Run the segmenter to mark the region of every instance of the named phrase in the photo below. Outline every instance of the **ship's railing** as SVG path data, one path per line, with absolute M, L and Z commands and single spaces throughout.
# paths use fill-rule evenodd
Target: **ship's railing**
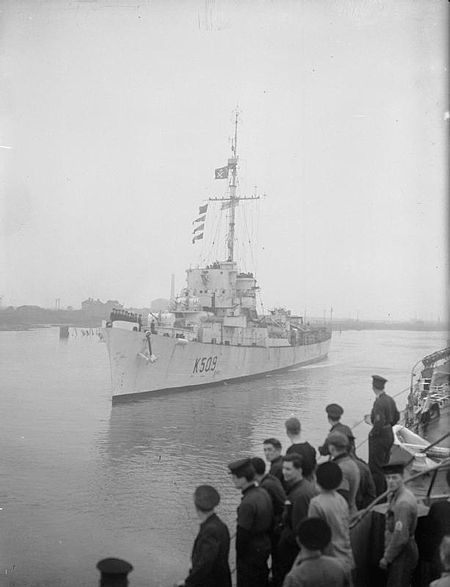
M 197 337 L 192 328 L 174 327 L 164 326 L 158 325 L 155 330 L 152 334 L 156 334 L 160 336 L 166 336 L 172 338 L 179 338 L 191 341 L 196 340 Z M 146 328 L 145 331 L 151 331 L 151 328 Z
M 433 366 L 436 362 L 444 359 L 450 357 L 450 347 L 445 347 L 447 348 L 442 349 L 431 354 L 423 358 L 421 362 L 425 366 Z
M 330 331 L 324 330 L 325 331 L 316 331 L 304 332 L 298 335 L 299 337 L 292 341 L 293 346 L 302 346 L 324 342 L 331 339 L 332 335 Z
M 325 329 L 320 329 L 307 332 L 299 332 L 295 338 L 290 339 L 285 336 L 277 337 L 285 340 L 293 346 L 303 346 L 325 342 L 331 338 L 331 332 Z M 193 327 L 172 327 L 159 325 L 152 331 L 148 326 L 144 330 L 160 336 L 166 336 L 172 338 L 183 338 L 190 341 L 198 341 L 198 334 L 193 330 Z M 235 342 L 227 341 L 219 341 L 215 339 L 210 341 L 202 341 L 206 344 L 230 344 L 240 346 L 259 346 L 264 347 L 268 344 L 258 344 L 258 342 L 252 339 L 244 340 L 240 340 Z

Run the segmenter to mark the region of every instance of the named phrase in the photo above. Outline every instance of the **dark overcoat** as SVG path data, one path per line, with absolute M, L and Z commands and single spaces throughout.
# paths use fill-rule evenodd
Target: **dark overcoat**
M 218 516 L 214 513 L 201 524 L 198 534 L 195 540 L 191 556 L 192 564 L 189 574 L 185 582 L 186 587 L 231 587 L 231 575 L 228 561 L 230 546 L 230 536 L 227 526 L 222 522 Z

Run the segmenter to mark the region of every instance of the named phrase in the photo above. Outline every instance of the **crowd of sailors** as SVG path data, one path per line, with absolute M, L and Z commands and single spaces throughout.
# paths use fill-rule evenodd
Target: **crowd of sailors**
M 286 434 L 291 443 L 283 455 L 280 439 L 268 438 L 262 444 L 265 459 L 258 456 L 243 458 L 229 463 L 227 467 L 235 488 L 241 492 L 235 535 L 236 567 L 232 572 L 229 565 L 230 531 L 215 511 L 220 501 L 219 491 L 211 485 L 200 485 L 195 490 L 193 499 L 200 526 L 192 551 L 190 569 L 185 579 L 177 583 L 177 587 L 232 587 L 232 576 L 235 571 L 237 587 L 340 587 L 372 584 L 393 587 L 407 587 L 414 583 L 413 574 L 419 560 L 415 534 L 418 517 L 417 497 L 405 486 L 404 463 L 389 461 L 393 438 L 392 426 L 398 422 L 399 414 L 394 399 L 385 393 L 386 378 L 372 375 L 372 389 L 376 396 L 371 414 L 366 418 L 372 425 L 369 440 L 369 463 L 356 456 L 355 441 L 351 428 L 342 423 L 343 408 L 337 404 L 326 405 L 326 413 L 331 428 L 324 442 L 318 449 L 319 455 L 329 459 L 317 465 L 315 448 L 301 437 L 301 422 L 293 416 L 285 422 Z M 368 581 L 367 576 L 356 564 L 350 534 L 350 527 L 361 518 L 361 512 L 377 497 L 387 501 L 382 555 L 378 561 L 377 581 Z M 450 500 L 432 504 L 427 516 L 427 581 L 419 584 L 443 587 L 450 585 Z M 125 579 L 132 566 L 122 561 L 108 559 L 98 564 L 116 569 L 114 576 L 120 575 Z M 365 549 L 373 548 L 368 537 Z M 446 481 L 450 486 L 450 470 Z

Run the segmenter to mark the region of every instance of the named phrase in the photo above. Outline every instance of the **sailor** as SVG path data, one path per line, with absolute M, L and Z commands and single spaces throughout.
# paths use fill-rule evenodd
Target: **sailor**
M 340 422 L 340 420 L 344 412 L 343 408 L 339 405 L 334 403 L 326 406 L 325 410 L 327 414 L 328 421 L 331 427 L 329 433 L 330 434 L 334 432 L 340 432 L 347 436 L 349 440 L 349 451 L 354 453 L 355 447 L 355 438 L 350 428 L 346 425 Z M 325 456 L 329 455 L 327 441 L 325 440 L 324 444 L 318 448 L 320 455 Z
M 357 513 L 356 502 L 356 497 L 360 482 L 360 471 L 358 466 L 349 454 L 349 441 L 347 436 L 338 432 L 334 432 L 327 437 L 327 442 L 332 461 L 340 467 L 343 475 L 342 481 L 337 490 L 346 500 L 349 506 L 350 517 Z
M 384 390 L 387 379 L 378 375 L 372 375 L 372 389 L 376 396 L 370 416 L 365 416 L 365 421 L 372 424 L 372 429 L 369 435 L 369 467 L 371 471 L 375 485 L 377 496 L 384 492 L 386 485 L 383 473 L 383 466 L 389 462 L 390 452 L 394 439 L 392 427 L 398 422 L 400 416 L 393 398 L 386 394 Z
M 341 564 L 349 580 L 355 565 L 350 539 L 350 517 L 348 504 L 342 495 L 336 491 L 342 482 L 343 476 L 341 468 L 335 463 L 331 461 L 328 461 L 319 465 L 316 472 L 317 483 L 320 493 L 311 499 L 308 510 L 308 516 L 321 518 L 327 522 L 331 530 L 331 538 L 330 543 L 326 549 L 325 554 L 335 557 Z
M 209 485 L 202 485 L 197 487 L 194 493 L 194 504 L 200 523 L 200 528 L 194 543 L 191 557 L 192 565 L 187 578 L 176 585 L 180 587 L 231 587 L 231 575 L 228 561 L 230 545 L 230 535 L 227 527 L 215 512 L 215 507 L 220 503 L 220 496 L 216 489 Z
M 99 585 L 102 587 L 126 587 L 128 584 L 127 574 L 133 570 L 133 566 L 131 564 L 124 560 L 116 558 L 107 558 L 100 561 L 96 565 L 101 574 Z
M 430 584 L 430 587 L 448 587 L 450 584 L 450 536 L 446 535 L 442 540 L 439 548 L 439 552 L 441 564 L 443 570 L 439 579 L 437 579 Z
M 386 514 L 385 530 L 384 553 L 379 563 L 380 568 L 387 570 L 387 587 L 408 587 L 418 560 L 418 551 L 414 536 L 417 524 L 417 500 L 411 491 L 404 486 L 404 464 L 394 462 L 383 466 L 383 471 L 386 478 L 388 494 L 388 510 Z
M 270 470 L 269 472 L 280 480 L 283 485 L 284 480 L 282 470 L 283 465 L 283 461 L 281 453 L 282 451 L 282 447 L 281 443 L 278 439 L 274 438 L 269 438 L 263 441 L 263 448 L 266 459 L 270 464 Z
M 300 553 L 296 559 L 291 570 L 286 577 L 282 587 L 315 587 L 319 586 L 336 587 L 343 587 L 348 586 L 348 579 L 341 565 L 336 558 L 322 554 L 331 540 L 331 530 L 326 521 L 320 518 L 310 517 L 302 522 L 299 526 L 296 539 L 300 547 Z
M 369 505 L 376 497 L 376 491 L 371 471 L 367 463 L 356 454 L 355 447 L 355 438 L 350 428 L 346 425 L 341 423 L 340 419 L 344 411 L 340 405 L 336 404 L 329 404 L 325 409 L 331 426 L 329 434 L 336 432 L 341 433 L 348 437 L 349 443 L 348 452 L 358 467 L 360 474 L 360 481 L 356 497 L 356 506 L 358 510 L 363 509 Z M 318 448 L 320 454 L 323 456 L 329 455 L 328 443 L 326 439 L 323 445 Z
M 271 548 L 272 577 L 278 577 L 278 547 L 282 526 L 282 516 L 286 499 L 286 495 L 283 487 L 279 479 L 270 473 L 266 473 L 266 466 L 264 460 L 258 457 L 253 457 L 251 462 L 255 470 L 255 478 L 259 486 L 265 489 L 268 493 L 272 501 L 274 516 L 274 521 L 273 526 L 270 532 Z
M 293 563 L 299 552 L 299 548 L 295 539 L 298 528 L 300 524 L 308 515 L 308 509 L 310 501 L 317 493 L 317 489 L 313 483 L 304 477 L 303 472 L 303 457 L 297 453 L 292 453 L 283 457 L 283 473 L 287 490 L 287 497 L 283 514 L 283 527 L 278 547 L 279 574 L 274 583 L 280 586 L 284 578 L 291 568 Z
M 430 574 L 430 581 L 439 578 L 442 570 L 439 552 L 439 547 L 444 536 L 450 536 L 450 495 L 444 500 L 434 501 L 431 505 L 425 523 L 425 534 L 421 551 L 421 558 L 428 562 Z M 450 490 L 450 468 L 446 473 L 446 482 Z
M 228 465 L 235 488 L 242 490 L 242 499 L 237 511 L 236 554 L 237 587 L 266 587 L 268 583 L 268 567 L 267 563 L 271 549 L 270 533 L 273 523 L 273 511 L 271 499 L 266 490 L 256 485 L 255 480 L 255 471 L 249 458 L 243 458 Z
M 358 467 L 360 474 L 360 481 L 355 501 L 356 503 L 357 510 L 365 509 L 376 497 L 376 490 L 372 474 L 367 463 L 356 454 L 356 452 L 349 453 Z
M 312 445 L 308 442 L 301 442 L 301 422 L 295 417 L 290 417 L 285 422 L 286 434 L 292 443 L 286 451 L 286 455 L 294 453 L 300 454 L 303 458 L 303 464 L 302 468 L 304 477 L 311 479 L 312 474 L 316 466 L 316 451 Z

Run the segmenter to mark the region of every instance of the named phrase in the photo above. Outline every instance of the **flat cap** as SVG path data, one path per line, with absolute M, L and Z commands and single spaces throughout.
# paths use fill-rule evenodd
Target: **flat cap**
M 209 485 L 202 485 L 197 487 L 194 493 L 194 504 L 199 510 L 208 512 L 218 505 L 220 501 L 220 496 L 217 490 L 213 487 Z
M 101 573 L 103 578 L 112 578 L 117 579 L 122 578 L 126 578 L 127 574 L 133 570 L 133 566 L 131 564 L 124 560 L 116 558 L 105 558 L 98 562 L 96 566 Z
M 325 409 L 328 415 L 333 418 L 339 418 L 343 415 L 344 411 L 342 407 L 339 405 L 334 403 L 332 404 L 327 405 Z
M 326 521 L 317 517 L 306 518 L 299 526 L 297 534 L 299 542 L 308 549 L 313 550 L 322 550 L 331 542 L 331 531 L 330 527 Z
M 373 385 L 376 389 L 383 389 L 385 385 L 385 384 L 388 380 L 385 378 L 381 376 L 377 375 L 372 375 Z
M 333 490 L 338 488 L 341 483 L 343 478 L 343 474 L 341 469 L 336 463 L 331 461 L 328 461 L 321 464 L 317 467 L 316 474 L 317 483 L 325 490 Z
M 232 474 L 238 475 L 239 472 L 246 467 L 250 465 L 251 465 L 251 459 L 249 458 L 244 458 L 232 462 L 228 464 L 228 468 Z
M 339 448 L 345 448 L 349 446 L 349 439 L 345 434 L 338 432 L 331 432 L 333 433 L 329 434 L 326 440 L 327 444 L 329 445 L 331 444 Z
M 395 461 L 397 462 L 391 462 L 387 464 L 382 466 L 382 468 L 384 475 L 395 474 L 403 474 L 405 466 L 403 462 Z

